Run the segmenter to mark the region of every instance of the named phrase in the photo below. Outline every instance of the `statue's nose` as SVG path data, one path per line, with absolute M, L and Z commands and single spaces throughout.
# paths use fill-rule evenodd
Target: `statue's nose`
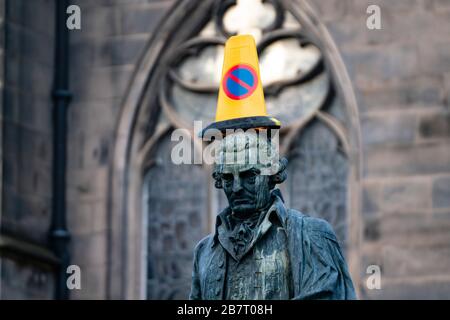
M 237 192 L 239 192 L 242 188 L 241 181 L 239 177 L 235 177 L 233 180 L 233 186 L 232 191 L 236 193 Z

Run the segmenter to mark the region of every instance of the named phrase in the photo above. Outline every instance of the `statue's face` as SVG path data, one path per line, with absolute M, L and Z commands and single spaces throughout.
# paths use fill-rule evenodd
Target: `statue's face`
M 255 132 L 237 132 L 228 135 L 222 140 L 216 152 L 216 160 L 215 177 L 216 181 L 222 180 L 216 186 L 223 188 L 228 199 L 229 205 L 234 213 L 243 217 L 248 216 L 268 206 L 271 198 L 271 190 L 274 186 L 274 181 L 271 177 L 275 177 L 279 170 L 279 163 L 278 152 L 275 145 L 271 144 L 265 135 L 260 136 Z
M 225 167 L 221 175 L 223 188 L 228 200 L 230 206 L 233 212 L 241 216 L 248 216 L 254 213 L 254 212 L 267 206 L 270 200 L 271 195 L 270 194 L 269 176 L 260 174 L 260 170 L 254 166 L 237 165 L 230 165 Z

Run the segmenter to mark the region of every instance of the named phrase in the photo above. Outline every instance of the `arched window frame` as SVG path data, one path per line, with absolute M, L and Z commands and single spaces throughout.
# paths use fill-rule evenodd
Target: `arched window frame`
M 142 229 L 143 216 L 142 197 L 143 178 L 150 161 L 149 155 L 160 137 L 172 129 L 184 125 L 160 101 L 161 79 L 166 79 L 168 62 L 168 53 L 175 52 L 185 45 L 190 44 L 204 25 L 212 18 L 211 10 L 217 7 L 215 0 L 181 0 L 176 3 L 165 18 L 155 34 L 151 38 L 135 70 L 122 105 L 121 114 L 116 129 L 114 152 L 109 173 L 108 209 L 109 214 L 108 255 L 108 297 L 113 298 L 145 298 L 145 290 L 142 286 L 145 254 L 143 254 L 147 235 Z M 327 29 L 316 14 L 307 0 L 289 1 L 273 1 L 274 6 L 282 6 L 292 14 L 308 32 L 308 35 L 321 50 L 334 86 L 335 93 L 342 99 L 350 126 L 345 128 L 326 114 L 319 111 L 312 115 L 327 125 L 339 137 L 349 161 L 348 194 L 348 213 L 349 235 L 347 251 L 347 260 L 355 285 L 360 283 L 359 258 L 359 250 L 361 238 L 360 197 L 361 158 L 360 153 L 360 130 L 357 104 L 350 80 L 340 54 Z M 287 152 L 292 141 L 308 121 L 305 119 L 290 128 L 288 133 L 284 138 L 283 152 Z M 169 111 L 164 113 L 168 121 L 159 122 L 162 110 Z M 222 43 L 224 39 L 211 39 Z M 218 16 L 221 10 L 217 10 L 214 17 Z M 234 1 L 225 1 L 228 6 Z M 220 28 L 220 20 L 215 22 Z M 211 210 L 216 210 L 213 203 Z

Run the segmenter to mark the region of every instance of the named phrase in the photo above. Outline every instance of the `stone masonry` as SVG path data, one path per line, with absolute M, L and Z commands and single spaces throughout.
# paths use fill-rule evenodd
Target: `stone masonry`
M 363 1 L 325 1 L 313 1 L 340 50 L 353 83 L 357 97 L 360 117 L 363 150 L 362 205 L 361 214 L 364 222 L 361 255 L 361 276 L 365 281 L 367 265 L 380 264 L 382 275 L 382 290 L 368 290 L 364 282 L 360 283 L 363 298 L 445 298 L 450 294 L 450 278 L 447 273 L 450 263 L 450 161 L 450 117 L 449 113 L 450 97 L 450 41 L 448 35 L 450 31 L 450 2 L 437 0 Z M 369 30 L 365 27 L 366 9 L 372 3 L 381 7 L 382 30 Z
M 14 242 L 24 242 L 38 246 L 46 246 L 51 212 L 51 159 L 52 155 L 51 110 L 52 106 L 51 93 L 53 72 L 54 0 L 41 0 L 31 1 L 19 0 L 17 1 L 1 1 L 2 10 L 1 15 L 4 19 L 5 32 L 1 34 L 1 42 L 5 41 L 5 51 L 0 55 L 3 59 L 1 70 L 5 72 L 3 85 L 2 136 L 2 182 L 1 243 L 5 242 L 4 235 Z M 1 256 L 0 260 L 1 276 L 1 298 L 51 298 L 53 294 L 53 277 L 49 267 L 37 265 L 26 258 Z
M 327 27 L 341 54 L 351 79 L 357 99 L 362 141 L 361 213 L 360 282 L 355 284 L 362 299 L 449 298 L 450 291 L 450 127 L 450 2 L 444 0 L 315 0 L 309 1 Z M 118 121 L 123 96 L 146 45 L 175 1 L 127 0 L 75 0 L 82 10 L 82 29 L 70 31 L 70 87 L 74 97 L 69 108 L 67 192 L 68 226 L 72 236 L 70 247 L 73 262 L 82 268 L 82 289 L 70 292 L 73 299 L 108 299 L 106 274 L 107 258 L 107 176 L 115 127 Z M 4 103 L 0 125 L 3 131 L 2 158 L 3 173 L 1 226 L 3 230 L 36 243 L 45 243 L 49 224 L 51 196 L 51 86 L 53 74 L 53 0 L 15 0 L 6 2 L 6 52 L 0 47 L 0 57 L 6 56 L 6 71 L 3 86 Z M 3 297 L 52 297 L 52 279 L 48 272 L 15 260 L 1 258 Z M 377 4 L 381 7 L 382 30 L 367 30 L 367 6 Z M 367 269 L 371 264 L 381 267 L 381 290 L 369 290 L 366 285 Z

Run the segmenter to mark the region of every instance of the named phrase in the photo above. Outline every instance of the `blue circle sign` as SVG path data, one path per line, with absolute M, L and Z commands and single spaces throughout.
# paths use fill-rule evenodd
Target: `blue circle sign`
M 239 100 L 244 99 L 251 95 L 255 90 L 258 83 L 258 79 L 256 71 L 252 67 L 248 65 L 243 64 L 239 64 L 234 66 L 228 70 L 223 78 L 222 83 L 223 89 L 226 95 L 230 98 L 234 100 Z

